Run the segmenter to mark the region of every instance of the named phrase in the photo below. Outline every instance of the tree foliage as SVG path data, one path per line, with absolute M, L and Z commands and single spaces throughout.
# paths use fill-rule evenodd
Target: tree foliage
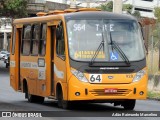
M 135 11 L 133 14 L 132 11 L 133 6 L 130 4 L 123 4 L 122 10 L 125 11 L 130 14 L 138 18 L 142 16 L 141 15 L 139 11 Z M 103 4 L 101 4 L 101 5 L 96 8 L 98 8 L 104 11 L 107 11 L 112 12 L 113 8 L 113 1 L 110 1 L 110 2 Z
M 0 9 L 0 15 L 2 16 L 16 18 L 26 17 L 27 15 L 27 0 L 1 0 L 0 3 L 1 4 Z
M 157 19 L 157 22 L 160 22 L 160 7 L 155 7 L 154 10 L 154 14 Z
M 110 2 L 103 4 L 101 4 L 101 5 L 96 8 L 98 8 L 104 11 L 107 11 L 112 12 L 113 8 L 113 1 L 110 1 Z
M 141 16 L 140 12 L 138 11 L 134 11 L 134 13 L 132 15 L 138 18 L 142 17 Z
M 131 14 L 133 6 L 130 4 L 124 4 L 122 10 L 125 11 L 126 11 Z

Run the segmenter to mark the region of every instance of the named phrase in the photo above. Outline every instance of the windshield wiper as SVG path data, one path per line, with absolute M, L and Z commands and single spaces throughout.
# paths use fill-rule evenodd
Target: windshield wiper
M 102 47 L 103 45 L 103 52 L 104 50 L 104 40 L 103 31 L 102 34 L 102 40 L 96 51 L 91 60 L 89 64 L 89 66 L 92 66 L 94 62 L 94 61 L 96 58 L 98 54 Z
M 113 47 L 117 52 L 118 50 L 118 52 L 123 60 L 124 60 L 127 65 L 130 65 L 130 61 L 129 60 L 125 54 L 122 50 L 116 43 L 116 42 L 112 40 L 111 31 L 110 33 L 110 38 L 112 49 L 113 51 Z

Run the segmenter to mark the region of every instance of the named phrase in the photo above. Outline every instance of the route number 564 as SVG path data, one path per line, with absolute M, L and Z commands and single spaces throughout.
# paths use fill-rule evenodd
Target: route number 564
M 89 78 L 90 83 L 101 83 L 102 81 L 102 75 L 100 74 L 91 74 L 90 73 Z

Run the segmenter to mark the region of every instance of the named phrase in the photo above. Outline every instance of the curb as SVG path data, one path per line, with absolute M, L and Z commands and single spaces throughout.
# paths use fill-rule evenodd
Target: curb
M 151 100 L 160 101 L 160 98 L 151 98 L 147 97 L 148 100 Z

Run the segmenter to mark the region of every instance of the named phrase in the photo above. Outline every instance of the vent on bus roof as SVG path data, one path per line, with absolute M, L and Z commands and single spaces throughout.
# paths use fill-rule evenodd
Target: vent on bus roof
M 80 8 L 76 11 L 78 12 L 83 11 L 102 11 L 100 9 L 94 8 Z
M 66 13 L 77 12 L 77 9 L 73 9 L 69 8 L 71 9 L 65 9 L 64 12 Z
M 62 10 L 56 10 L 52 11 L 50 11 L 46 14 L 48 15 L 59 14 L 61 14 L 65 12 Z
M 100 9 L 92 8 L 81 8 L 77 9 L 71 8 L 69 9 L 65 9 L 64 11 L 62 10 L 58 10 L 50 11 L 47 13 L 43 12 L 39 12 L 35 15 L 40 16 L 52 15 L 61 14 L 74 12 L 90 11 L 102 11 Z
M 40 16 L 44 16 L 48 13 L 43 12 L 39 12 L 35 15 Z

